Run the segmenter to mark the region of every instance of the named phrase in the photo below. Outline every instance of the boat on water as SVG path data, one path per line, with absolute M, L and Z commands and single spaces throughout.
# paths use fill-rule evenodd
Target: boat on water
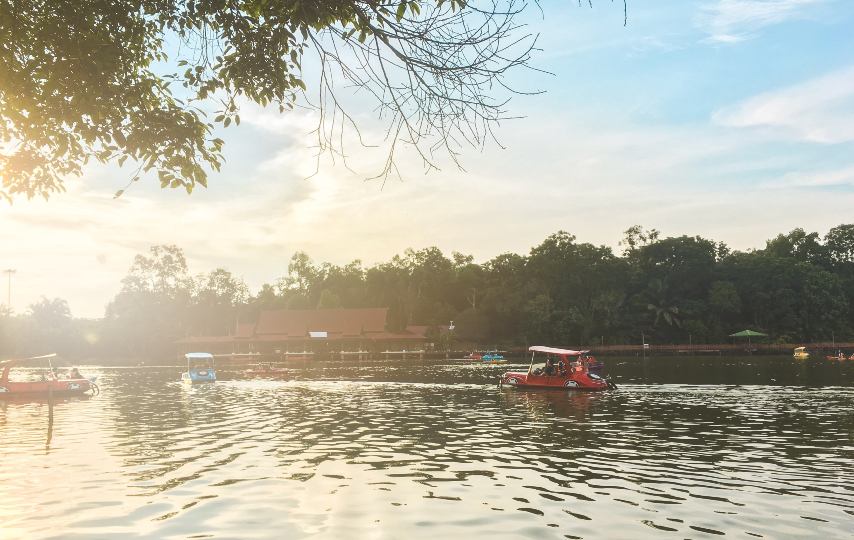
M 253 377 L 277 377 L 284 376 L 288 370 L 283 367 L 277 366 L 272 363 L 260 363 L 250 366 L 248 370 L 243 371 L 245 375 Z
M 499 384 L 504 384 L 519 388 L 560 388 L 568 390 L 577 390 L 600 391 L 617 388 L 614 384 L 589 368 L 595 361 L 601 371 L 601 363 L 596 361 L 587 351 L 580 351 L 543 346 L 532 346 L 528 348 L 532 354 L 529 369 L 525 372 L 505 372 L 500 379 Z
M 482 355 L 480 360 L 485 363 L 491 363 L 495 364 L 502 363 L 506 363 L 507 361 L 503 355 L 496 351 L 491 351 Z
M 810 353 L 806 349 L 806 347 L 796 347 L 793 352 L 794 359 L 804 360 L 810 358 Z
M 504 356 L 498 351 L 490 351 L 486 352 L 472 352 L 465 356 L 464 359 L 477 362 L 492 363 L 505 363 L 507 362 Z
M 182 382 L 189 384 L 216 382 L 216 376 L 214 366 L 214 355 L 204 352 L 192 352 L 184 355 L 187 361 L 187 371 L 181 374 Z
M 854 352 L 848 357 L 843 351 L 839 350 L 836 355 L 826 355 L 824 359 L 831 360 L 854 360 Z
M 592 355 L 590 351 L 581 351 L 580 359 L 586 366 L 589 371 L 601 377 L 603 375 L 604 367 L 604 362 L 598 360 Z
M 0 376 L 0 398 L 6 397 L 27 396 L 36 397 L 56 395 L 58 396 L 79 395 L 89 392 L 93 394 L 99 393 L 99 389 L 95 382 L 82 376 L 75 368 L 64 374 L 54 367 L 52 360 L 57 357 L 56 353 L 29 358 L 0 361 L 0 368 L 2 372 Z M 23 376 L 24 380 L 10 380 L 11 371 L 13 367 L 23 367 L 33 363 L 41 364 L 34 370 L 30 370 Z

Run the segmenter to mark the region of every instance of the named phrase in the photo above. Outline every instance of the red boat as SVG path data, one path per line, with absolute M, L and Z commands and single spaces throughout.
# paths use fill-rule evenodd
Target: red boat
M 0 398 L 21 396 L 78 395 L 91 391 L 96 394 L 99 390 L 96 384 L 80 375 L 75 368 L 70 375 L 61 375 L 50 364 L 50 359 L 57 356 L 52 354 L 25 359 L 0 361 L 2 372 L 0 376 Z M 48 366 L 31 375 L 29 380 L 20 380 L 16 381 L 10 380 L 10 372 L 13 366 L 20 365 L 24 362 L 43 359 L 48 360 Z
M 577 390 L 600 391 L 617 388 L 614 384 L 591 371 L 591 368 L 601 368 L 601 363 L 597 362 L 593 356 L 589 355 L 589 351 L 579 351 L 541 346 L 533 346 L 528 349 L 532 354 L 531 363 L 528 372 L 505 372 L 500 379 L 500 384 L 505 384 L 520 388 L 560 388 L 570 390 Z M 536 362 L 539 352 L 542 359 L 541 364 Z
M 478 361 L 482 360 L 483 354 L 478 352 L 472 352 L 470 353 L 463 358 L 469 360 L 474 360 Z

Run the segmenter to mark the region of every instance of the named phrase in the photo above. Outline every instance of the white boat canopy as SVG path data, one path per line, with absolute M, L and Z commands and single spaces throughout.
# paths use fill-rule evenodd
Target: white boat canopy
M 191 352 L 185 354 L 185 358 L 189 360 L 197 359 L 198 360 L 204 360 L 213 359 L 213 355 L 211 353 L 199 352 Z
M 11 364 L 19 363 L 32 360 L 36 360 L 56 358 L 57 354 L 56 353 L 46 354 L 47 355 L 35 356 L 26 358 L 14 359 L 9 359 L 0 361 L 0 366 Z
M 585 353 L 589 352 L 589 350 L 580 351 L 543 346 L 531 346 L 528 351 L 560 355 L 565 356 L 578 356 Z

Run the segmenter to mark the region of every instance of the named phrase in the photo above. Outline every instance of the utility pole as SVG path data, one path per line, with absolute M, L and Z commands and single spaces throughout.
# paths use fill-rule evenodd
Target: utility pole
M 10 312 L 12 308 L 11 303 L 11 282 L 12 276 L 17 270 L 9 268 L 2 271 L 7 274 L 8 279 L 7 284 L 7 306 Z

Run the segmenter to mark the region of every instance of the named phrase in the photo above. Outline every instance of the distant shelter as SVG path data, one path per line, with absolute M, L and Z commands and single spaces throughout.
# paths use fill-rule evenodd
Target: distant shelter
M 285 309 L 261 311 L 255 323 L 238 323 L 233 334 L 225 336 L 190 336 L 176 342 L 181 352 L 202 350 L 219 354 L 243 354 L 254 353 L 268 355 L 307 353 L 326 357 L 334 355 L 361 352 L 375 354 L 391 350 L 422 350 L 430 346 L 429 327 L 421 325 L 408 327 L 401 331 L 391 331 L 387 329 L 388 308 L 339 308 L 335 309 Z

